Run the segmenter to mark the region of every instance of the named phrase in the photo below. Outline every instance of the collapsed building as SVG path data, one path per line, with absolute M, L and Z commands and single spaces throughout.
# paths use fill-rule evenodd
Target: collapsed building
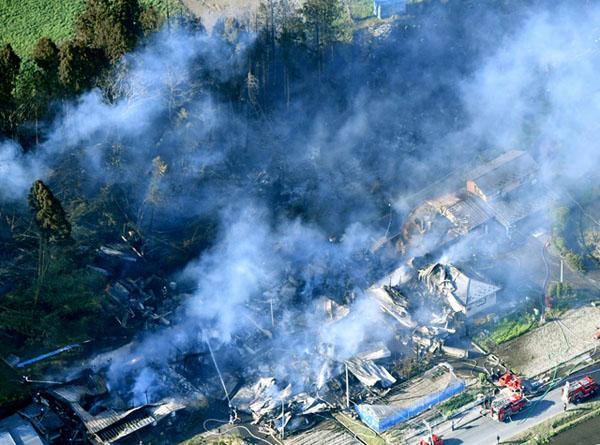
M 80 435 L 80 439 L 85 438 L 94 445 L 110 444 L 162 419 L 184 408 L 182 404 L 172 401 L 165 401 L 158 403 L 147 403 L 132 407 L 123 400 L 114 399 L 115 393 L 110 392 L 103 378 L 96 374 L 90 374 L 64 384 L 53 387 L 42 393 L 40 397 L 50 406 L 53 411 L 60 413 L 62 419 L 71 419 L 74 426 L 80 426 L 74 429 L 73 439 Z
M 539 212 L 548 206 L 554 198 L 553 193 L 545 187 L 542 180 L 540 167 L 527 152 L 516 150 L 511 150 L 499 156 L 488 163 L 476 169 L 470 174 L 466 184 L 467 192 L 479 198 L 483 208 L 505 228 L 508 233 L 516 229 L 518 224 L 528 217 Z
M 510 239 L 526 221 L 548 208 L 557 199 L 557 195 L 544 184 L 540 167 L 526 151 L 511 150 L 472 170 L 465 179 L 465 188 L 444 193 L 426 200 L 412 211 L 401 231 L 400 250 L 417 255 L 434 252 L 450 245 L 468 234 L 479 231 L 485 231 L 498 225 Z M 412 246 L 413 252 L 406 251 L 406 246 Z
M 116 393 L 110 391 L 105 381 L 100 375 L 88 372 L 75 379 L 65 383 L 55 383 L 37 393 L 32 403 L 8 418 L 0 421 L 0 443 L 10 445 L 26 444 L 39 445 L 68 443 L 90 443 L 94 445 L 105 445 L 113 443 L 173 415 L 186 406 L 173 400 L 165 400 L 154 403 L 144 403 L 134 406 L 123 399 Z
M 430 292 L 436 293 L 444 298 L 450 308 L 455 312 L 460 312 L 469 317 L 494 309 L 496 305 L 496 299 L 497 293 L 501 288 L 495 285 L 476 278 L 468 276 L 456 267 L 450 264 L 434 263 L 418 271 L 419 279 L 425 283 Z
M 96 375 L 49 388 L 41 393 L 46 404 L 83 439 L 95 444 L 111 443 L 170 416 L 199 400 L 208 398 L 226 403 L 234 421 L 239 413 L 246 413 L 270 435 L 300 431 L 322 420 L 322 413 L 356 404 L 358 415 L 364 423 L 377 432 L 385 431 L 463 390 L 466 384 L 455 376 L 450 367 L 437 367 L 407 386 L 402 382 L 406 376 L 398 372 L 395 365 L 409 357 L 419 360 L 426 354 L 442 353 L 455 356 L 446 341 L 461 331 L 461 320 L 494 309 L 500 287 L 459 266 L 438 263 L 422 264 L 415 262 L 412 267 L 403 264 L 362 292 L 385 316 L 380 329 L 389 329 L 393 334 L 390 344 L 368 343 L 352 356 L 341 359 L 325 344 L 321 350 L 304 351 L 305 356 L 296 358 L 288 366 L 309 367 L 317 360 L 322 366 L 314 382 L 290 382 L 275 378 L 273 369 L 258 359 L 271 346 L 280 294 L 290 295 L 286 302 L 299 292 L 300 284 L 292 277 L 280 286 L 264 293 L 264 299 L 248 302 L 241 315 L 251 327 L 250 332 L 236 334 L 230 346 L 242 366 L 220 372 L 209 344 L 181 358 L 180 364 L 160 368 L 160 372 L 168 381 L 163 382 L 165 388 L 182 387 L 186 398 L 173 391 L 173 397 L 124 402 L 98 378 L 106 364 L 95 366 Z M 534 211 L 541 208 L 534 205 L 527 206 L 528 191 L 537 186 L 535 162 L 523 152 L 509 152 L 480 169 L 469 179 L 466 190 L 427 201 L 427 217 L 419 218 L 416 224 L 423 234 L 442 221 L 442 245 L 496 221 L 508 230 L 521 219 L 501 212 L 503 206 L 511 206 L 513 200 L 523 200 L 522 207 Z M 141 255 L 122 246 L 104 246 L 99 253 L 103 262 L 95 265 L 93 269 L 111 279 L 105 293 L 121 314 L 116 320 L 123 326 L 142 319 L 144 330 L 158 324 L 171 325 L 170 316 L 186 295 L 173 295 L 176 286 L 154 276 L 134 279 L 115 274 L 114 270 L 132 270 L 144 261 Z M 322 297 L 318 306 L 329 323 L 340 323 L 352 316 L 352 308 L 346 300 Z M 527 168 L 517 169 L 512 165 L 523 161 Z M 262 325 L 269 311 L 271 315 L 271 324 Z M 206 368 L 217 370 L 207 375 Z

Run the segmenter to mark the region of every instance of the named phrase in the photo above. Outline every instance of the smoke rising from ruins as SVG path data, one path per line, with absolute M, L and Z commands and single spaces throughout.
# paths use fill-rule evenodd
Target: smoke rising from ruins
M 108 374 L 118 383 L 125 375 L 134 380 L 131 397 L 139 402 L 142 393 L 157 386 L 156 370 L 186 351 L 204 351 L 207 337 L 228 366 L 233 366 L 229 345 L 241 351 L 247 337 L 260 336 L 260 347 L 242 358 L 268 364 L 266 373 L 304 389 L 314 386 L 326 365 L 329 375 L 339 370 L 339 363 L 361 352 L 369 344 L 390 340 L 394 333 L 383 320 L 383 314 L 362 297 L 362 291 L 401 261 L 387 248 L 376 254 L 369 249 L 386 231 L 391 207 L 399 209 L 402 218 L 414 203 L 408 198 L 431 182 L 473 160 L 489 146 L 502 151 L 515 148 L 529 150 L 545 168 L 546 181 L 560 177 L 570 187 L 582 175 L 595 172 L 600 156 L 594 145 L 598 134 L 600 7 L 566 5 L 549 12 L 535 7 L 519 13 L 519 31 L 492 30 L 494 38 L 481 38 L 486 25 L 511 22 L 505 13 L 487 15 L 479 26 L 469 27 L 481 17 L 462 17 L 459 24 L 439 11 L 421 22 L 422 29 L 394 32 L 375 46 L 375 60 L 347 60 L 335 79 L 340 82 L 338 94 L 305 93 L 309 87 L 298 80 L 298 96 L 288 108 L 279 104 L 268 118 L 249 118 L 211 90 L 211 85 L 244 76 L 254 36 L 242 31 L 235 42 L 186 29 L 166 29 L 122 62 L 126 74 L 116 82 L 119 99 L 109 103 L 95 90 L 67 105 L 43 142 L 32 152 L 25 154 L 11 141 L 0 144 L 0 196 L 5 200 L 23 199 L 32 181 L 42 175 L 51 180 L 75 159 L 86 192 L 93 196 L 105 184 L 124 186 L 131 194 L 132 214 L 142 207 L 154 206 L 157 224 L 176 225 L 192 214 L 217 218 L 218 235 L 214 245 L 185 267 L 177 278 L 195 284 L 185 304 L 179 308 L 176 324 L 143 337 L 132 355 L 142 357 L 139 361 L 114 364 Z M 351 315 L 336 323 L 320 308 L 326 298 L 351 303 Z M 457 245 L 445 253 L 450 262 L 478 247 Z M 408 252 L 419 255 L 425 253 L 424 245 L 408 246 Z M 447 29 L 461 29 L 465 36 L 456 44 L 456 37 Z M 273 321 L 270 306 L 276 300 Z M 289 210 L 302 207 L 302 215 Z M 159 161 L 165 170 L 155 172 Z

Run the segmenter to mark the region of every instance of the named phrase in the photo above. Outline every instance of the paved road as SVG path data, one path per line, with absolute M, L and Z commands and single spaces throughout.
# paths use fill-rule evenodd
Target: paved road
M 459 426 L 455 431 L 451 431 L 447 423 L 436 429 L 443 437 L 445 445 L 493 445 L 497 443 L 497 436 L 500 436 L 501 442 L 521 433 L 538 424 L 557 415 L 563 411 L 563 404 L 561 400 L 561 384 L 542 396 L 533 399 L 525 410 L 513 416 L 512 420 L 505 423 L 498 422 L 486 416 L 478 418 L 463 426 Z M 575 374 L 568 379 L 572 380 L 587 375 L 593 375 L 596 380 L 600 380 L 600 364 L 592 368 Z M 574 409 L 572 404 L 570 409 Z

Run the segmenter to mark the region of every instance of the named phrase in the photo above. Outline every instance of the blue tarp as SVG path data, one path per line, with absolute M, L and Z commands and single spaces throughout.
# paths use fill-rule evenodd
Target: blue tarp
M 356 410 L 360 418 L 365 424 L 378 433 L 382 433 L 398 424 L 418 415 L 423 412 L 463 391 L 466 387 L 465 381 L 457 379 L 450 383 L 447 387 L 442 390 L 435 392 L 415 401 L 413 405 L 399 407 L 392 404 L 388 405 L 380 405 L 362 404 L 356 405 Z

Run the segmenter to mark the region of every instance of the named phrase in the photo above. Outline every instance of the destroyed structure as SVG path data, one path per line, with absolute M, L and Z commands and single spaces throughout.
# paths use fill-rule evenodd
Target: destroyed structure
M 419 279 L 424 282 L 430 291 L 442 296 L 450 307 L 456 312 L 461 312 L 468 317 L 487 311 L 493 310 L 496 304 L 496 295 L 500 288 L 494 285 L 468 276 L 453 265 L 449 265 L 438 263 L 434 263 L 418 271 Z
M 399 247 L 403 250 L 405 245 L 426 246 L 421 254 L 438 250 L 458 240 L 465 235 L 480 230 L 487 231 L 490 226 L 499 225 L 510 238 L 531 217 L 548 208 L 557 198 L 556 194 L 545 186 L 542 180 L 540 167 L 527 152 L 516 150 L 512 150 L 473 170 L 469 175 L 464 189 L 444 194 L 427 200 L 412 212 L 402 230 L 402 239 Z
M 361 293 L 386 316 L 378 330 L 390 330 L 390 343 L 365 342 L 361 351 L 350 357 L 338 359 L 332 345 L 324 345 L 287 365 L 300 368 L 321 364 L 315 381 L 293 382 L 277 380 L 273 369 L 259 359 L 276 335 L 272 331 L 281 295 L 294 296 L 301 286 L 292 275 L 280 286 L 263 293 L 264 300 L 250 301 L 242 315 L 253 329 L 236 336 L 229 346 L 239 367 L 220 371 L 215 354 L 223 361 L 219 344 L 212 349 L 208 339 L 168 364 L 157 369 L 163 393 L 132 401 L 115 389 L 109 390 L 102 376 L 111 363 L 120 362 L 125 366 L 136 361 L 134 343 L 94 358 L 86 371 L 67 383 L 52 385 L 40 392 L 39 400 L 10 421 L 10 425 L 25 422 L 48 443 L 58 443 L 65 435 L 96 444 L 112 443 L 189 407 L 205 406 L 208 400 L 227 404 L 233 422 L 246 414 L 266 434 L 281 436 L 310 429 L 311 438 L 332 437 L 335 443 L 354 444 L 354 439 L 338 429 L 330 419 L 322 422 L 324 413 L 354 406 L 359 418 L 374 431 L 384 432 L 464 390 L 465 382 L 457 378 L 449 365 L 437 366 L 418 378 L 407 382 L 396 366 L 404 360 L 421 360 L 434 354 L 460 358 L 467 356 L 467 351 L 451 343 L 452 337 L 460 337 L 466 323 L 474 316 L 494 310 L 500 287 L 462 266 L 419 258 L 403 264 Z M 444 245 L 497 220 L 508 232 L 524 217 L 543 208 L 547 201 L 531 202 L 529 191 L 539 188 L 537 164 L 526 153 L 512 150 L 476 171 L 468 181 L 466 190 L 429 200 L 413 217 L 411 230 L 430 236 L 433 227 L 442 229 L 433 246 Z M 102 246 L 92 270 L 107 277 L 110 284 L 106 289 L 107 298 L 119 314 L 116 321 L 124 327 L 133 325 L 149 330 L 158 325 L 169 326 L 185 294 L 178 294 L 177 285 L 155 276 L 132 278 L 145 260 L 141 250 L 125 245 Z M 322 297 L 316 306 L 330 329 L 353 316 L 348 300 Z M 505 207 L 512 207 L 516 201 L 525 212 L 507 215 Z M 261 326 L 266 311 L 271 313 L 271 325 Z M 291 443 L 311 443 L 304 433 Z M 0 434 L 11 434 L 15 428 L 6 426 Z M 302 329 L 291 324 L 289 330 Z
M 44 392 L 40 396 L 55 412 L 60 413 L 62 419 L 71 419 L 74 425 L 79 425 L 84 427 L 74 431 L 95 445 L 100 445 L 112 443 L 162 419 L 184 408 L 182 404 L 172 401 L 165 401 L 158 403 L 149 403 L 132 407 L 109 391 L 103 378 L 98 375 L 87 375 L 63 385 L 55 386 Z
M 173 400 L 166 400 L 155 403 L 148 403 L 132 406 L 114 392 L 110 392 L 103 378 L 97 374 L 87 373 L 81 377 L 63 384 L 55 384 L 39 392 L 32 403 L 8 418 L 0 421 L 0 443 L 8 445 L 29 444 L 33 445 L 62 444 L 68 439 L 68 443 L 90 443 L 94 445 L 104 445 L 113 443 L 173 415 L 186 406 Z

